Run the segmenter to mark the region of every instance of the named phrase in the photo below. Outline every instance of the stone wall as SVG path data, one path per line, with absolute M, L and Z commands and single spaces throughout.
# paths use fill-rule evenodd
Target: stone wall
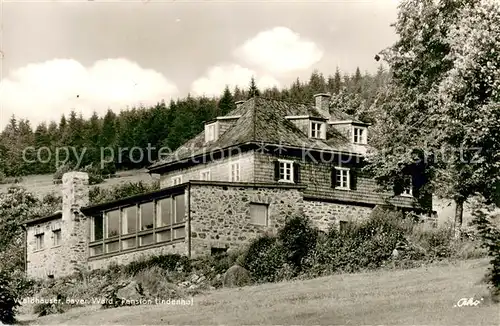
M 60 218 L 54 220 L 36 224 L 27 227 L 27 273 L 29 277 L 36 278 L 47 278 L 48 275 L 52 275 L 55 277 L 63 276 L 65 269 L 69 268 L 69 261 L 66 256 L 66 248 L 61 244 L 57 246 L 53 246 L 53 240 L 54 234 L 52 231 L 54 225 L 58 224 L 62 226 L 62 219 Z M 35 231 L 38 227 L 44 234 L 44 248 L 36 251 L 36 242 Z M 61 229 L 61 236 L 63 234 Z
M 326 231 L 333 225 L 338 228 L 340 221 L 361 221 L 367 219 L 370 215 L 373 209 L 372 207 L 366 206 L 359 206 L 342 204 L 322 201 L 308 200 L 304 200 L 304 215 L 312 221 L 314 225 L 321 230 Z
M 210 254 L 212 248 L 235 248 L 267 232 L 274 233 L 284 224 L 287 217 L 302 213 L 303 203 L 301 189 L 293 186 L 272 186 L 266 187 L 262 185 L 256 186 L 237 184 L 233 186 L 213 185 L 192 185 L 190 194 L 191 220 L 191 256 Z M 268 204 L 268 226 L 250 224 L 250 203 L 259 203 Z
M 217 160 L 208 162 L 204 164 L 200 164 L 183 169 L 176 170 L 162 175 L 160 179 L 160 185 L 162 189 L 173 185 L 172 182 L 172 178 L 182 175 L 182 183 L 192 180 L 201 180 L 200 176 L 200 172 L 209 168 L 212 181 L 230 181 L 230 163 L 235 162 L 239 162 L 240 166 L 240 182 L 252 182 L 254 178 L 253 172 L 254 170 L 254 152 L 252 151 L 247 152 Z
M 62 245 L 65 249 L 64 258 L 68 265 L 64 273 L 71 274 L 77 266 L 85 266 L 88 258 L 89 228 L 89 219 L 84 216 L 79 210 L 89 204 L 89 187 L 88 174 L 81 172 L 70 172 L 63 175 L 62 180 L 63 203 L 62 208 L 62 216 L 63 226 L 61 235 L 62 239 Z
M 88 252 L 88 220 L 80 211 L 81 207 L 88 205 L 88 198 L 89 194 L 88 185 L 88 174 L 80 172 L 70 172 L 63 175 L 62 182 L 62 192 L 63 200 L 61 217 L 52 219 L 52 220 L 27 226 L 27 258 L 27 274 L 32 277 L 39 278 L 45 278 L 51 274 L 55 277 L 59 277 L 72 274 L 77 266 L 85 266 L 87 262 Z M 44 248 L 36 250 L 36 242 L 35 231 L 39 228 L 44 232 Z M 61 238 L 58 246 L 53 246 L 53 240 L 54 234 L 53 229 L 56 224 L 60 226 Z

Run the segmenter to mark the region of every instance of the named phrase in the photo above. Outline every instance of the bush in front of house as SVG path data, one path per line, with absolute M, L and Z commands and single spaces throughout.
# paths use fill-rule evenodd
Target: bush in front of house
M 0 322 L 4 324 L 12 324 L 15 322 L 15 318 L 16 310 L 19 305 L 18 301 L 19 297 L 12 285 L 11 282 L 12 281 L 10 275 L 6 272 L 0 269 Z
M 287 264 L 298 272 L 302 269 L 303 260 L 307 258 L 310 253 L 315 249 L 317 241 L 319 230 L 313 226 L 311 220 L 304 216 L 298 215 L 289 219 L 282 228 L 278 231 L 277 238 L 281 244 L 285 253 Z
M 486 213 L 479 209 L 477 209 L 473 211 L 474 218 L 473 222 L 477 226 L 478 232 L 482 240 L 483 247 L 487 249 L 490 260 L 490 266 L 485 278 L 489 285 L 492 298 L 494 302 L 500 302 L 500 229 L 490 221 Z
M 110 189 L 104 189 L 99 187 L 99 186 L 91 188 L 89 194 L 89 199 L 92 204 L 97 204 L 116 200 L 132 196 L 149 192 L 155 191 L 160 189 L 158 181 L 149 183 L 141 181 L 137 182 L 130 182 L 118 185 L 116 185 Z
M 155 266 L 167 271 L 171 271 L 188 272 L 192 270 L 191 262 L 188 257 L 182 255 L 176 254 L 168 254 L 164 255 L 158 255 L 149 257 L 136 261 L 130 263 L 122 267 L 125 274 L 130 276 L 134 276 L 141 271 Z
M 282 245 L 275 236 L 265 235 L 258 238 L 251 242 L 244 257 L 243 262 L 244 266 L 250 273 L 255 282 L 271 282 L 278 281 L 277 276 L 278 272 L 287 261 L 287 255 Z

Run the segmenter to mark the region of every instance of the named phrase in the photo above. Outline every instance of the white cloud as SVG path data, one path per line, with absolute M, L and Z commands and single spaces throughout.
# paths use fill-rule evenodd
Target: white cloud
M 276 79 L 269 75 L 259 75 L 254 71 L 236 64 L 222 64 L 209 68 L 204 76 L 199 78 L 192 83 L 191 90 L 195 95 L 202 95 L 204 94 L 208 96 L 215 95 L 220 95 L 227 84 L 231 90 L 236 86 L 244 89 L 248 88 L 251 77 L 254 76 L 258 88 L 263 89 L 275 86 L 279 86 L 279 83 Z
M 91 67 L 85 67 L 77 61 L 68 59 L 57 59 L 40 63 L 30 64 L 14 71 L 0 82 L 0 128 L 3 128 L 12 114 L 19 118 L 27 118 L 34 124 L 44 121 L 51 120 L 59 121 L 60 117 L 63 113 L 67 114 L 73 109 L 87 118 L 94 110 L 102 116 L 109 107 L 116 112 L 135 105 L 152 105 L 163 99 L 167 101 L 173 96 L 178 96 L 178 88 L 161 74 L 153 70 L 145 69 L 133 62 L 121 58 L 96 61 Z
M 234 51 L 234 55 L 248 64 L 254 65 L 266 70 L 278 73 L 285 73 L 294 71 L 307 69 L 316 63 L 320 61 L 323 56 L 323 51 L 313 42 L 303 38 L 297 33 L 285 27 L 275 27 L 275 28 L 261 32 L 246 42 Z

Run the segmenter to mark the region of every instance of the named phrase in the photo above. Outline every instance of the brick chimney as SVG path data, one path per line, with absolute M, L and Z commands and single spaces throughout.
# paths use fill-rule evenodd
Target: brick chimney
M 329 93 L 319 93 L 321 94 L 316 94 L 314 95 L 315 101 L 315 106 L 317 110 L 323 117 L 329 119 L 329 121 L 331 117 L 329 109 L 329 105 L 331 96 Z
M 68 172 L 63 175 L 62 180 L 62 194 L 63 198 L 62 209 L 62 221 L 70 221 L 74 219 L 74 213 L 79 211 L 83 207 L 87 206 L 89 203 L 89 177 L 87 173 L 83 172 Z
M 236 108 L 238 108 L 244 103 L 246 102 L 243 100 L 241 101 L 239 101 L 235 102 L 236 106 Z

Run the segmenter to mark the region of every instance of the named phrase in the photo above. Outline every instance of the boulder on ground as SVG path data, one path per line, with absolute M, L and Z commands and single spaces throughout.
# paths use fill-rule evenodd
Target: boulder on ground
M 124 287 L 120 288 L 116 293 L 117 298 L 121 300 L 130 300 L 134 301 L 139 300 L 144 297 L 142 288 L 137 282 L 133 281 L 132 280 L 129 284 Z
M 251 280 L 250 273 L 244 268 L 238 265 L 234 265 L 228 269 L 224 274 L 223 279 L 223 287 L 239 287 L 251 284 Z

